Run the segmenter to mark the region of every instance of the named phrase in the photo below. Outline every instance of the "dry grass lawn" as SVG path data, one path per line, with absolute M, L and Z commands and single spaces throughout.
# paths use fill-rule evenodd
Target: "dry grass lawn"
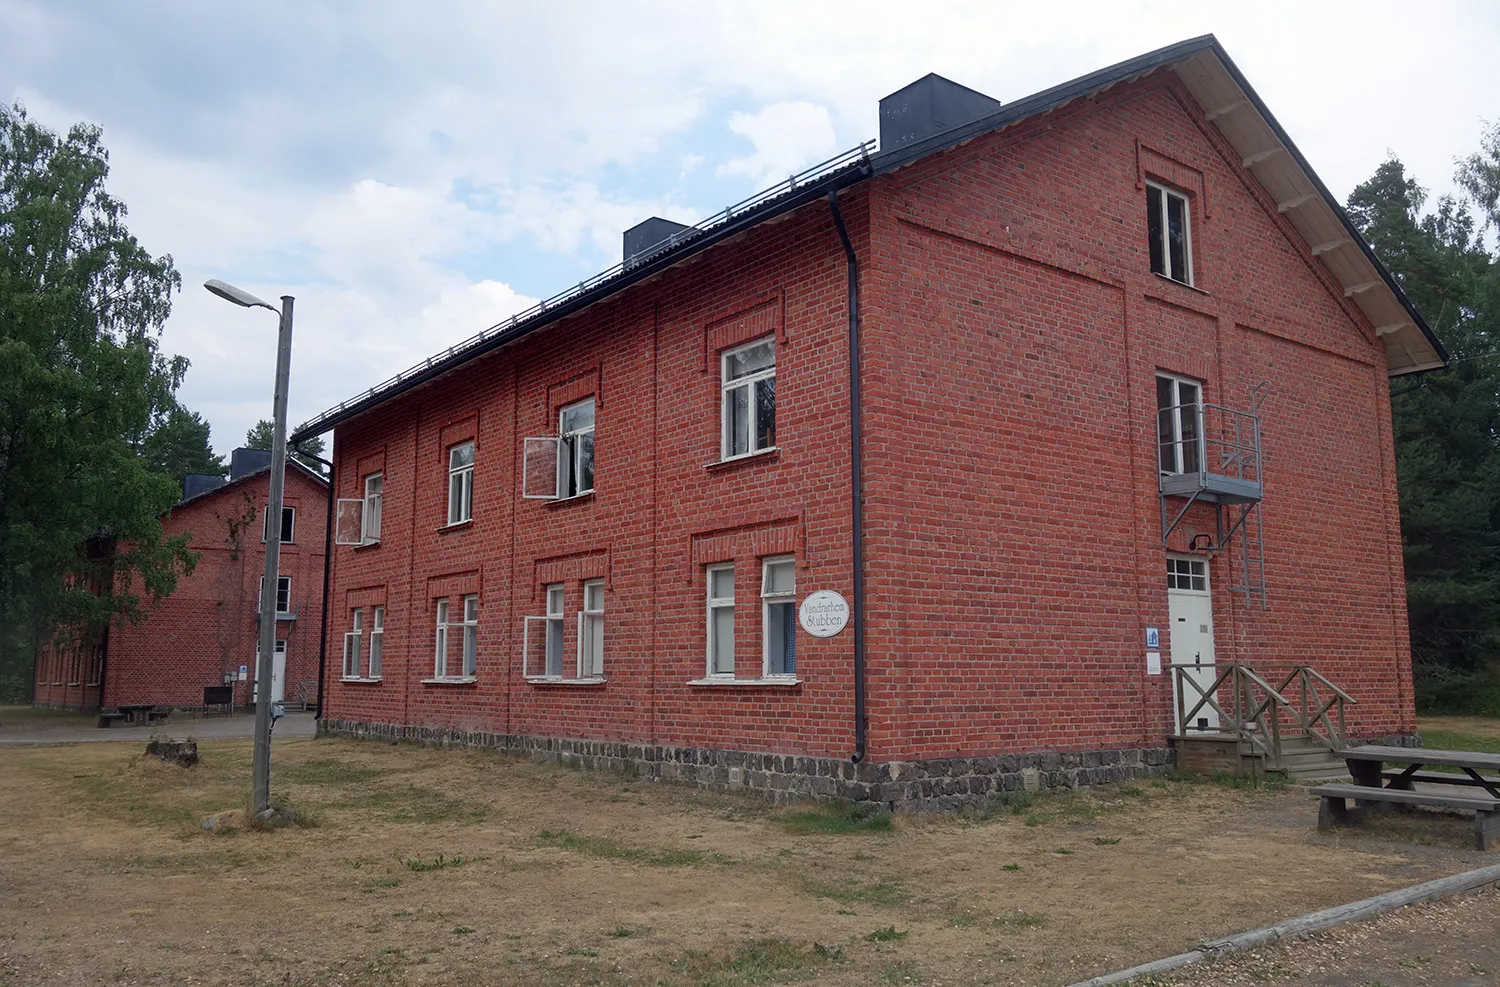
M 73 984 L 656 985 L 684 987 L 806 982 L 825 984 L 1062 984 L 1183 950 L 1196 942 L 1490 862 L 1466 848 L 1472 824 L 1455 816 L 1400 834 L 1380 828 L 1320 836 L 1314 799 L 1298 789 L 1249 789 L 1202 781 L 1160 780 L 1000 807 L 985 815 L 856 820 L 827 808 L 774 809 L 752 799 L 536 764 L 487 752 L 312 739 L 277 741 L 272 788 L 319 823 L 306 829 L 204 831 L 203 817 L 244 806 L 250 755 L 249 742 L 205 742 L 199 767 L 184 770 L 140 759 L 136 743 L 0 748 L 0 987 Z

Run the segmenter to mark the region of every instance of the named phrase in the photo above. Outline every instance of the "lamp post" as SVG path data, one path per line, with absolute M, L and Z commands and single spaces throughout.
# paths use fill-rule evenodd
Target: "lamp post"
M 205 289 L 241 307 L 261 307 L 277 313 L 280 319 L 274 397 L 272 454 L 265 538 L 265 568 L 259 608 L 259 641 L 256 680 L 256 706 L 252 793 L 252 814 L 258 815 L 270 809 L 269 775 L 270 771 L 271 692 L 276 630 L 276 603 L 279 566 L 279 552 L 286 450 L 286 413 L 293 319 L 294 297 L 282 295 L 280 309 L 236 287 L 216 279 L 205 282 Z

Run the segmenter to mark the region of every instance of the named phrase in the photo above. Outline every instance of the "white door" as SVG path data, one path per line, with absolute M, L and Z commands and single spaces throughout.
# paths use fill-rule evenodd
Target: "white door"
M 287 641 L 279 638 L 275 643 L 271 689 L 271 701 L 276 702 L 284 702 L 287 647 Z M 258 689 L 259 683 L 257 678 L 254 694 L 255 700 L 258 700 Z M 259 656 L 257 653 L 252 668 L 258 669 Z
M 1167 567 L 1171 661 L 1174 666 L 1192 666 L 1185 674 L 1198 684 L 1198 688 L 1187 685 L 1181 706 L 1178 700 L 1178 674 L 1175 670 L 1172 677 L 1173 685 L 1174 719 L 1184 712 L 1188 713 L 1188 723 L 1178 723 L 1179 732 L 1198 731 L 1216 731 L 1220 725 L 1217 711 L 1207 704 L 1193 712 L 1203 695 L 1212 685 L 1216 676 L 1212 604 L 1206 558 L 1167 556 Z

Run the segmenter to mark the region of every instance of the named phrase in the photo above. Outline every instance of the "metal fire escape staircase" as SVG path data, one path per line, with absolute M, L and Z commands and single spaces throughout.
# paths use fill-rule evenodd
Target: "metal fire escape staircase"
M 1259 408 L 1270 388 L 1269 382 L 1263 382 L 1252 392 L 1249 411 L 1200 402 L 1159 409 L 1160 420 L 1181 422 L 1180 428 L 1159 428 L 1160 461 L 1182 464 L 1182 470 L 1160 473 L 1161 527 L 1164 547 L 1197 503 L 1213 505 L 1216 533 L 1194 535 L 1190 547 L 1216 554 L 1227 551 L 1238 535 L 1238 584 L 1231 582 L 1230 591 L 1242 595 L 1247 605 L 1267 606 L 1263 528 L 1260 505 L 1263 497 L 1263 459 Z

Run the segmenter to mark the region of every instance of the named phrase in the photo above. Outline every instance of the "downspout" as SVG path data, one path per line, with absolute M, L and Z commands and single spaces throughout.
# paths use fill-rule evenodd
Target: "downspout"
M 863 537 L 862 412 L 860 388 L 859 309 L 859 283 L 857 258 L 837 201 L 837 191 L 829 191 L 827 200 L 847 261 L 848 356 L 849 374 L 853 591 L 854 631 L 854 655 L 853 659 L 855 739 L 851 762 L 859 763 L 865 759 L 867 730 L 865 656 L 865 590 Z
M 328 611 L 334 526 L 334 512 L 336 501 L 335 470 L 333 462 L 306 452 L 299 447 L 294 450 L 299 455 L 327 466 L 329 470 L 327 503 L 325 525 L 325 558 L 324 562 L 318 669 L 318 681 L 315 720 L 323 719 L 323 707 L 325 680 Z

